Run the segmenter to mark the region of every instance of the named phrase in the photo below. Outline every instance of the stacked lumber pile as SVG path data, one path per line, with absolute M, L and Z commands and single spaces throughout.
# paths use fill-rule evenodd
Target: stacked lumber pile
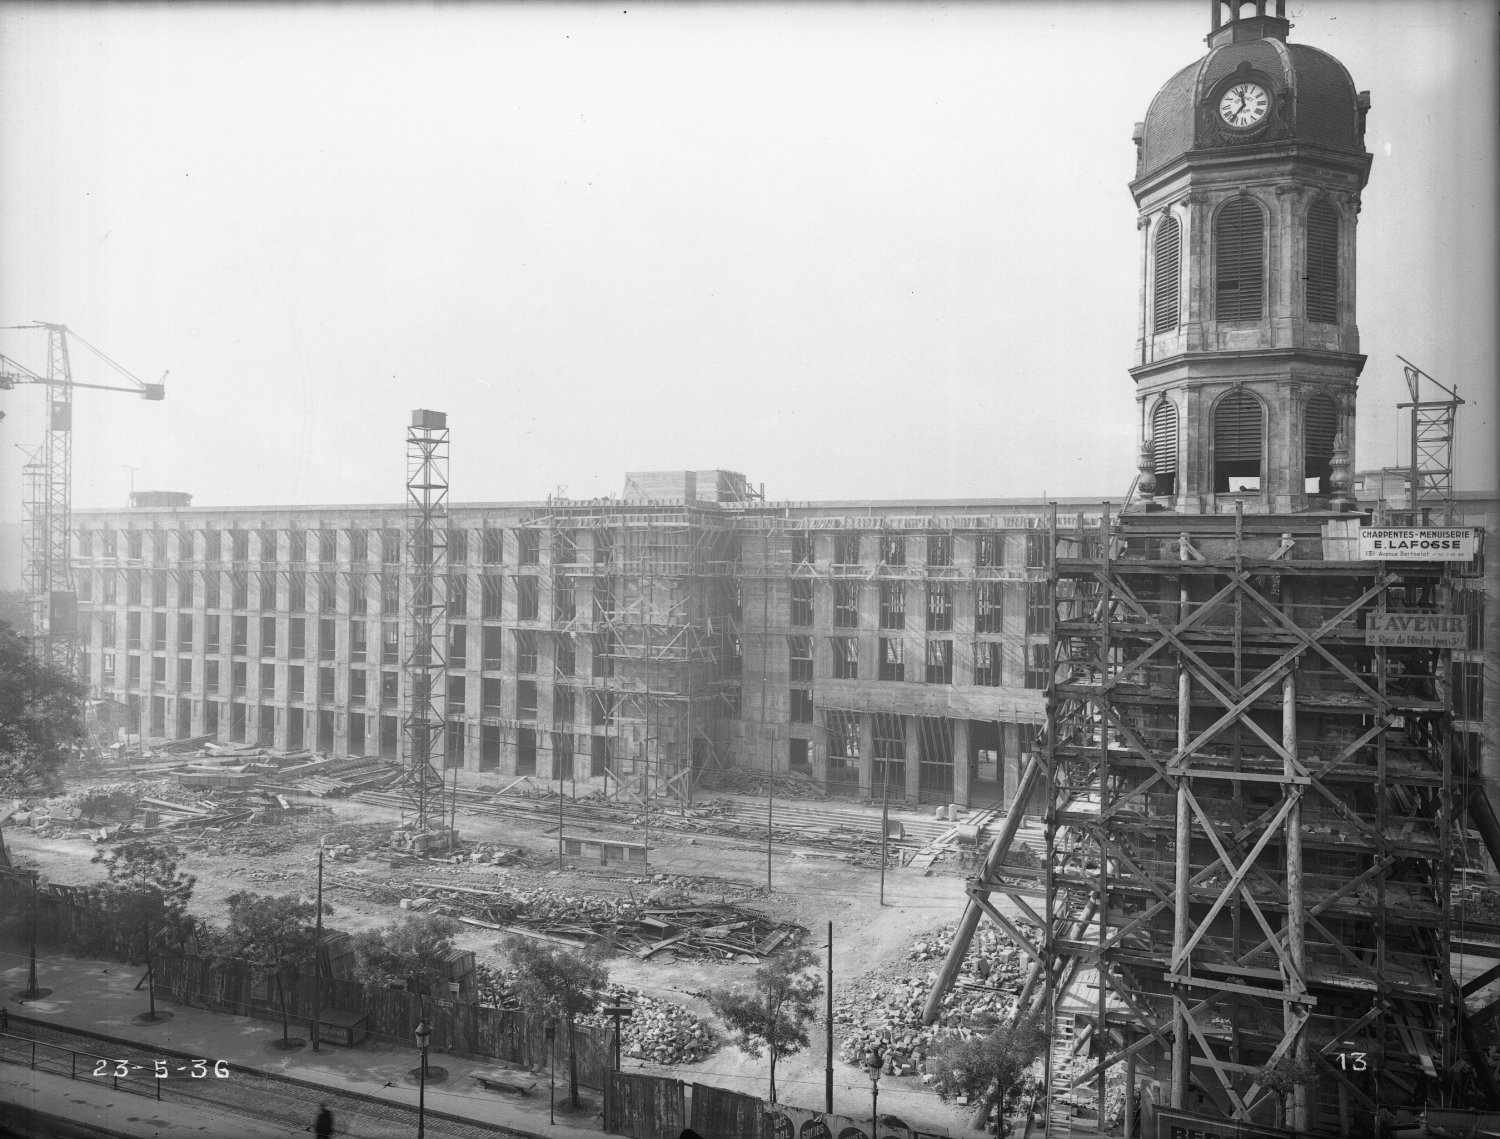
M 276 787 L 322 797 L 340 797 L 360 791 L 377 791 L 392 786 L 400 780 L 404 770 L 397 765 L 376 757 L 350 757 L 342 759 L 320 759 L 283 767 L 277 772 L 274 781 Z
M 796 941 L 802 928 L 728 902 L 652 905 L 632 899 L 565 894 L 543 888 L 527 889 L 481 888 L 438 882 L 416 882 L 417 897 L 402 900 L 402 908 L 448 914 L 469 925 L 517 934 L 563 945 L 609 944 L 645 960 L 664 962 L 680 958 L 757 963 Z
M 720 791 L 746 794 L 764 797 L 769 789 L 776 799 L 807 799 L 825 801 L 831 798 L 826 790 L 810 777 L 790 771 L 772 772 L 735 768 L 730 768 L 704 775 L 704 784 Z

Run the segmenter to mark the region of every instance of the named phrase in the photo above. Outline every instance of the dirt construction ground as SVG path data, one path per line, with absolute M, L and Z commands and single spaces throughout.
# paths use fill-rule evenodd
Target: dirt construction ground
M 459 809 L 456 822 L 462 842 L 511 844 L 535 855 L 518 865 L 418 863 L 393 869 L 386 859 L 367 855 L 356 861 L 327 861 L 324 894 L 335 910 L 327 925 L 348 931 L 390 923 L 400 912 L 396 904 L 380 904 L 354 891 L 328 887 L 334 877 L 388 887 L 394 895 L 414 894 L 401 886 L 417 880 L 451 879 L 454 885 L 540 887 L 576 895 L 639 896 L 659 886 L 658 875 L 701 879 L 688 887 L 699 900 L 716 900 L 721 893 L 779 920 L 795 921 L 807 929 L 800 943 L 824 958 L 828 921 L 833 923 L 835 997 L 843 985 L 901 961 L 908 977 L 924 978 L 937 962 L 907 963 L 907 951 L 923 933 L 954 922 L 964 907 L 964 881 L 956 867 L 937 867 L 929 874 L 910 868 L 887 871 L 884 907 L 879 903 L 879 869 L 858 866 L 826 851 L 776 848 L 771 868 L 772 892 L 766 895 L 766 847 L 742 841 L 657 833 L 650 835 L 649 868 L 626 875 L 570 862 L 557 871 L 557 837 L 542 822 L 471 814 Z M 241 890 L 312 895 L 316 888 L 316 853 L 321 835 L 358 824 L 368 847 L 400 822 L 397 808 L 345 800 L 306 800 L 315 810 L 274 827 L 245 826 L 203 843 L 189 836 L 176 840 L 183 853 L 180 867 L 198 878 L 191 909 L 210 922 L 224 921 L 226 896 Z M 644 962 L 627 953 L 609 959 L 610 983 L 633 986 L 709 1019 L 704 989 L 749 981 L 755 966 L 745 963 L 696 961 Z M 99 847 L 84 837 L 37 837 L 26 826 L 6 825 L 4 837 L 15 864 L 39 868 L 49 881 L 83 885 L 103 878 L 104 866 L 90 863 Z M 968 1135 L 966 1110 L 943 1104 L 918 1076 L 886 1076 L 879 1081 L 879 1110 L 916 1125 Z M 747 1056 L 727 1042 L 705 1060 L 670 1068 L 627 1059 L 625 1066 L 766 1096 L 768 1061 Z M 821 1016 L 811 1032 L 812 1048 L 777 1065 L 778 1100 L 820 1110 L 824 1101 L 825 1030 Z M 863 1070 L 839 1061 L 835 1036 L 835 1111 L 863 1118 L 871 1110 L 870 1082 Z M 491 966 L 505 967 L 496 931 L 465 927 L 457 943 Z M 871 832 L 878 833 L 879 810 L 839 803 L 842 810 L 867 813 Z

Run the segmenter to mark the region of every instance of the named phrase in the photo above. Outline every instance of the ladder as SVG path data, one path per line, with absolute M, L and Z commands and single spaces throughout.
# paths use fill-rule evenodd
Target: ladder
M 1055 1015 L 1051 1044 L 1050 1082 L 1047 1093 L 1045 1139 L 1070 1139 L 1072 1132 L 1073 1109 L 1070 1096 L 1070 1081 L 1072 1073 L 1075 1038 L 1075 1020 L 1072 1015 Z

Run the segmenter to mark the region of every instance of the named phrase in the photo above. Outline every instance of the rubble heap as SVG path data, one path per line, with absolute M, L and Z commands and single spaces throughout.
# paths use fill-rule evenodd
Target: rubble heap
M 939 968 L 957 931 L 951 924 L 918 936 L 901 960 L 885 965 L 840 988 L 834 1007 L 835 1032 L 840 1036 L 840 1056 L 848 1063 L 860 1066 L 866 1053 L 878 1043 L 885 1049 L 887 1074 L 903 1075 L 921 1070 L 930 1042 L 943 1031 L 959 1028 L 980 1028 L 1010 1015 L 1025 974 L 1025 960 L 1020 950 L 1001 934 L 982 924 L 977 930 L 953 987 L 945 996 L 937 1024 L 922 1026 L 922 1011 Z M 1020 929 L 1035 932 L 1026 922 L 1017 922 Z
M 617 990 L 634 1010 L 632 1018 L 621 1022 L 621 1053 L 634 1058 L 667 1065 L 699 1062 L 718 1049 L 719 1043 L 707 1022 L 674 1003 L 651 997 L 638 989 Z M 600 1012 L 579 1019 L 581 1023 L 613 1028 L 613 1020 Z

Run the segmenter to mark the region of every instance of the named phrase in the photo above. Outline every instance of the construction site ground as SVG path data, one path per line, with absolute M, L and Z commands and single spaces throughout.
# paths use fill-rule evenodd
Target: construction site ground
M 663 825 L 607 827 L 618 838 L 649 842 L 649 864 L 608 865 L 568 856 L 559 872 L 555 800 L 530 804 L 534 813 L 470 811 L 461 796 L 455 819 L 461 842 L 517 850 L 509 865 L 426 857 L 395 866 L 381 846 L 401 821 L 401 810 L 379 794 L 354 798 L 287 797 L 295 808 L 274 825 L 244 824 L 160 834 L 184 851 L 180 867 L 198 878 L 191 909 L 210 922 L 224 921 L 226 897 L 241 890 L 312 895 L 316 888 L 316 854 L 320 841 L 352 848 L 352 857 L 325 860 L 325 899 L 335 908 L 327 926 L 350 932 L 391 922 L 401 913 L 400 898 L 421 896 L 419 881 L 470 888 L 542 889 L 577 897 L 643 897 L 656 890 L 684 891 L 700 902 L 727 900 L 805 929 L 798 943 L 823 955 L 828 921 L 833 921 L 835 999 L 842 1005 L 852 987 L 876 975 L 904 980 L 913 989 L 929 979 L 939 962 L 910 948 L 958 919 L 975 841 L 932 843 L 951 824 L 935 823 L 932 812 L 891 812 L 910 837 L 885 874 L 885 906 L 879 902 L 879 808 L 848 802 L 777 802 L 777 839 L 770 858 L 772 890 L 766 894 L 765 799 L 714 795 L 737 818 L 761 820 L 761 838 L 666 830 Z M 659 954 L 646 961 L 622 952 L 608 959 L 611 984 L 626 985 L 711 1019 L 704 992 L 711 987 L 750 982 L 754 959 L 706 960 Z M 105 868 L 90 861 L 101 846 L 84 827 L 69 831 L 6 824 L 5 839 L 15 864 L 39 868 L 50 882 L 83 885 L 102 879 Z M 943 1103 L 916 1072 L 881 1078 L 879 1109 L 916 1126 L 967 1134 L 970 1109 Z M 672 1075 L 765 1096 L 768 1064 L 726 1043 L 701 1062 L 667 1066 L 626 1058 L 625 1068 Z M 821 1017 L 812 1032 L 813 1047 L 778 1064 L 779 1100 L 820 1110 L 824 1099 L 824 1031 Z M 870 1111 L 870 1082 L 863 1068 L 835 1059 L 835 1111 L 859 1117 Z M 505 967 L 496 930 L 466 926 L 455 940 L 485 964 Z M 568 822 L 564 805 L 564 834 L 598 840 L 598 823 Z M 807 812 L 801 838 L 786 839 L 779 828 L 800 809 Z M 842 844 L 820 841 L 823 829 L 842 833 Z M 854 1030 L 836 1013 L 836 1038 Z M 269 1039 L 280 1027 L 264 1021 L 259 1031 Z M 850 853 L 851 835 L 869 850 Z M 305 1051 L 278 1063 L 302 1064 Z M 920 847 L 937 858 L 912 857 Z

